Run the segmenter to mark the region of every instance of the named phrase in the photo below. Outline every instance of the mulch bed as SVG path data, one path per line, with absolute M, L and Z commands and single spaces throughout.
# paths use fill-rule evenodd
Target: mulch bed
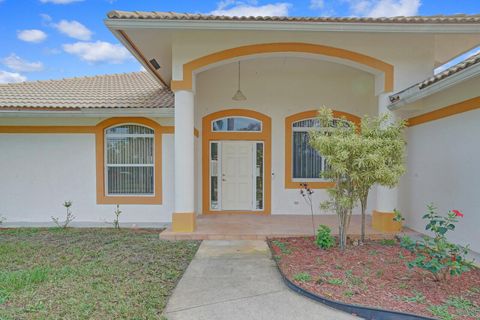
M 313 237 L 303 238 L 283 238 L 270 240 L 273 255 L 282 271 L 292 282 L 313 293 L 335 301 L 409 313 L 442 319 L 480 319 L 480 270 L 476 269 L 444 282 L 436 282 L 430 279 L 429 274 L 419 269 L 409 269 L 405 262 L 413 260 L 413 256 L 395 242 L 389 241 L 372 241 L 360 246 L 349 246 L 343 253 L 337 248 L 322 251 L 314 243 Z

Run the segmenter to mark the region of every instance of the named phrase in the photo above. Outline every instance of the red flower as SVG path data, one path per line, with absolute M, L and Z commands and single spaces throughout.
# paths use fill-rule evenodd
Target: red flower
M 452 210 L 452 212 L 456 215 L 454 216 L 460 217 L 464 217 L 464 214 L 457 210 Z

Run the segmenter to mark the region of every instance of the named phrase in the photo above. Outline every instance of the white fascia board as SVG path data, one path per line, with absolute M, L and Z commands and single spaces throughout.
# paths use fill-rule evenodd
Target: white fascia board
M 123 109 L 95 109 L 91 109 L 71 110 L 73 111 L 65 110 L 60 111 L 50 110 L 0 110 L 0 117 L 50 117 L 67 118 L 74 117 L 72 118 L 85 117 L 112 117 L 110 116 L 121 117 L 138 116 L 145 117 L 170 118 L 174 117 L 174 108 L 156 109 L 147 108 Z
M 425 89 L 420 89 L 417 85 L 399 94 L 400 99 L 394 103 L 388 106 L 388 110 L 395 111 L 404 106 L 426 97 L 456 85 L 462 82 L 478 76 L 480 76 L 480 64 L 478 64 L 450 76 L 424 88 Z
M 104 19 L 105 24 L 111 29 L 121 30 L 131 28 L 140 29 L 144 28 L 153 29 L 176 29 L 180 30 L 185 29 L 190 30 L 233 30 L 300 31 L 326 31 L 349 32 L 368 32 L 393 33 L 480 33 L 480 24 L 446 24 L 434 23 L 430 24 L 396 23 L 350 23 L 328 22 L 288 22 L 266 21 L 257 22 L 235 21 L 221 21 L 211 20 L 205 21 L 175 20 L 149 19 Z

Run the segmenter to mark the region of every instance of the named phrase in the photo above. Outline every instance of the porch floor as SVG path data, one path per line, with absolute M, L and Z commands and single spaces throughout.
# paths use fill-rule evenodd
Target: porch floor
M 160 234 L 160 239 L 171 240 L 262 240 L 273 237 L 283 237 L 312 236 L 312 224 L 310 215 L 278 215 L 216 214 L 214 215 L 201 215 L 197 216 L 197 226 L 195 231 L 191 233 L 176 233 L 172 231 L 171 226 Z M 322 224 L 329 226 L 332 230 L 332 234 L 338 234 L 338 227 L 337 216 L 333 215 L 316 215 L 314 218 L 315 226 Z M 376 230 L 371 227 L 371 216 L 367 215 L 366 226 L 366 234 L 369 239 L 376 239 L 391 238 L 395 236 L 395 233 L 384 233 Z M 353 215 L 351 221 L 349 233 L 353 238 L 359 237 L 361 225 L 361 215 Z

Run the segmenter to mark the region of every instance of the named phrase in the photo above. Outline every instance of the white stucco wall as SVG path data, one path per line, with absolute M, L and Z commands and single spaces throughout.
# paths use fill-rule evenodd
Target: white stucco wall
M 457 209 L 464 213 L 465 217 L 460 219 L 456 230 L 450 234 L 450 239 L 463 245 L 470 244 L 473 251 L 480 252 L 480 234 L 478 230 L 480 223 L 480 172 L 478 168 L 478 160 L 480 156 L 480 109 L 411 127 L 407 130 L 408 148 L 407 172 L 400 185 L 400 210 L 405 214 L 407 226 L 419 232 L 425 232 L 425 221 L 421 218 L 426 211 L 426 205 L 432 202 L 439 208 L 439 213 L 445 214 L 448 210 Z
M 38 223 L 51 221 L 51 216 L 64 217 L 65 210 L 62 204 L 65 200 L 73 200 L 73 212 L 76 217 L 75 222 L 89 222 L 96 225 L 113 219 L 114 205 L 96 205 L 95 135 L 91 134 L 0 134 L 0 215 L 6 217 L 8 223 L 21 222 Z M 170 222 L 173 209 L 173 169 L 174 165 L 173 144 L 173 134 L 165 134 L 162 139 L 163 145 L 162 159 L 163 163 L 163 205 L 121 205 L 122 214 L 120 220 L 124 223 L 155 223 Z
M 197 78 L 195 116 L 195 126 L 201 130 L 202 118 L 206 115 L 223 109 L 244 108 L 258 111 L 271 117 L 272 123 L 272 214 L 309 214 L 309 208 L 304 202 L 297 189 L 284 189 L 285 158 L 284 154 L 285 118 L 290 115 L 304 111 L 317 109 L 324 105 L 340 111 L 348 112 L 359 116 L 377 114 L 377 99 L 374 94 L 374 77 L 368 73 L 334 63 L 294 58 L 266 58 L 246 61 L 242 62 L 242 90 L 247 97 L 247 101 L 241 102 L 232 101 L 232 97 L 237 88 L 237 63 L 226 65 L 200 73 Z M 316 205 L 327 198 L 326 190 L 318 189 L 314 195 Z M 197 182 L 197 211 L 201 213 L 201 175 Z M 369 210 L 371 211 L 375 202 L 375 190 L 371 191 Z M 197 161 L 198 172 L 201 172 L 201 161 Z M 201 159 L 201 148 L 198 148 L 199 159 Z

